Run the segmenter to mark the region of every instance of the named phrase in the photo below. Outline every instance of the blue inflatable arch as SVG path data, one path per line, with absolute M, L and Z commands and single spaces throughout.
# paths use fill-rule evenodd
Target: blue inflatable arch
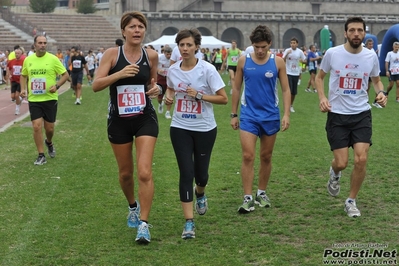
M 385 60 L 386 56 L 389 51 L 392 51 L 392 47 L 394 42 L 399 41 L 399 24 L 396 24 L 389 28 L 384 37 L 382 43 L 381 48 L 379 61 L 380 65 L 380 74 L 381 76 L 385 76 L 386 72 L 385 65 Z

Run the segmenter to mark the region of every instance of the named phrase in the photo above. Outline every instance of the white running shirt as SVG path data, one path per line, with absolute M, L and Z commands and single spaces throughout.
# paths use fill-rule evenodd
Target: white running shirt
M 187 95 L 186 90 L 188 85 L 204 95 L 214 95 L 218 90 L 223 89 L 225 85 L 221 77 L 214 66 L 204 60 L 198 60 L 198 62 L 194 68 L 188 71 L 181 70 L 180 66 L 180 62 L 173 64 L 169 69 L 167 79 L 167 87 L 174 89 L 175 95 L 175 101 L 171 127 L 174 127 L 192 131 L 205 132 L 212 130 L 217 126 L 214 116 L 213 108 L 213 104 L 202 100 L 198 101 L 194 98 Z
M 298 76 L 301 74 L 301 68 L 299 64 L 300 62 L 298 61 L 302 60 L 306 60 L 306 57 L 301 49 L 296 48 L 295 50 L 292 50 L 292 48 L 289 48 L 285 50 L 283 54 L 283 58 L 285 58 L 287 75 Z M 292 52 L 287 55 L 288 51 L 292 51 Z
M 170 67 L 170 59 L 167 59 L 165 55 L 166 54 L 159 54 L 158 57 L 158 74 L 159 74 L 166 77 L 168 72 L 168 68 Z
M 368 110 L 372 107 L 368 104 L 369 99 L 367 91 L 369 77 L 374 77 L 379 76 L 380 70 L 377 54 L 373 51 L 363 47 L 361 52 L 357 54 L 352 54 L 345 50 L 344 45 L 341 45 L 328 49 L 321 62 L 320 69 L 326 73 L 330 72 L 329 85 L 329 93 L 328 98 L 331 105 L 331 112 L 346 115 L 358 114 Z
M 386 57 L 385 62 L 389 62 L 389 70 L 391 75 L 399 75 L 399 52 L 395 53 L 393 51 L 389 51 L 391 52 L 388 52 Z M 388 69 L 387 70 L 388 72 Z

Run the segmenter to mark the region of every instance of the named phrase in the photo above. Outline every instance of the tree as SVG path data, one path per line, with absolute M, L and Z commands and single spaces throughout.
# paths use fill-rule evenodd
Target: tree
M 57 0 L 30 0 L 30 4 L 29 5 L 32 12 L 37 13 L 49 13 L 53 12 L 56 6 L 57 2 Z
M 78 13 L 89 14 L 95 13 L 97 9 L 96 8 L 94 5 L 93 0 L 80 0 L 77 5 L 77 11 Z

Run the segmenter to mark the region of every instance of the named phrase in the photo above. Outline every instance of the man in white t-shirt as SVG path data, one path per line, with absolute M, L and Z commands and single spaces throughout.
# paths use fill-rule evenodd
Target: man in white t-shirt
M 331 163 L 327 188 L 328 193 L 332 196 L 339 196 L 341 172 L 348 166 L 349 146 L 354 149 L 354 165 L 351 175 L 349 196 L 345 202 L 345 211 L 349 217 L 357 217 L 361 215 L 356 205 L 356 198 L 365 177 L 368 151 L 372 143 L 371 141 L 372 131 L 371 114 L 367 89 L 367 81 L 370 76 L 376 95 L 377 102 L 380 106 L 385 107 L 387 100 L 380 77 L 379 61 L 376 53 L 362 46 L 362 42 L 365 37 L 365 21 L 360 17 L 351 17 L 346 21 L 344 35 L 347 40 L 345 44 L 328 49 L 322 60 L 316 80 L 317 91 L 319 98 L 319 107 L 322 112 L 327 112 L 327 122 L 325 127 L 330 148 L 333 152 L 334 158 Z M 324 92 L 324 77 L 330 72 L 328 100 Z
M 283 58 L 286 63 L 286 69 L 290 88 L 291 94 L 291 104 L 290 111 L 295 112 L 293 105 L 297 91 L 298 82 L 301 71 L 300 63 L 306 63 L 306 57 L 301 49 L 298 49 L 298 41 L 294 36 L 289 43 L 291 47 L 285 50 L 283 54 Z
M 89 78 L 88 84 L 91 85 L 93 81 L 94 77 L 95 68 L 96 64 L 96 59 L 95 55 L 94 55 L 92 50 L 89 50 L 87 56 L 85 58 L 88 67 L 89 73 L 86 73 L 90 75 L 90 80 Z
M 104 52 L 104 48 L 102 47 L 100 47 L 96 56 L 97 61 L 97 65 L 96 67 L 97 69 L 99 65 Z
M 399 104 L 399 51 L 399 42 L 394 42 L 393 45 L 393 51 L 388 52 L 385 61 L 386 74 L 389 79 L 389 84 L 387 88 L 387 92 L 388 94 L 393 87 L 395 82 L 396 86 L 396 102 L 398 102 Z

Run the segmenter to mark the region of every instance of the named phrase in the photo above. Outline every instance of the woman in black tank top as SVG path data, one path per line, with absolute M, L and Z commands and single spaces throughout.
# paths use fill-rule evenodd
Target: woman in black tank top
M 143 14 L 139 12 L 126 12 L 121 19 L 121 29 L 125 44 L 120 47 L 114 47 L 107 49 L 102 58 L 92 87 L 95 93 L 109 87 L 110 94 L 108 124 L 108 137 L 118 164 L 120 185 L 129 205 L 128 226 L 139 228 L 135 240 L 140 243 L 150 243 L 150 237 L 148 220 L 154 192 L 154 186 L 151 167 L 152 167 L 153 154 L 158 133 L 158 124 L 156 115 L 150 99 L 157 97 L 162 91 L 156 83 L 157 75 L 158 55 L 156 51 L 142 48 L 142 43 L 146 32 L 147 22 Z M 138 177 L 139 202 L 134 194 L 134 181 L 133 177 L 134 167 L 132 150 L 134 138 L 136 138 L 135 143 L 137 157 L 136 161 Z

